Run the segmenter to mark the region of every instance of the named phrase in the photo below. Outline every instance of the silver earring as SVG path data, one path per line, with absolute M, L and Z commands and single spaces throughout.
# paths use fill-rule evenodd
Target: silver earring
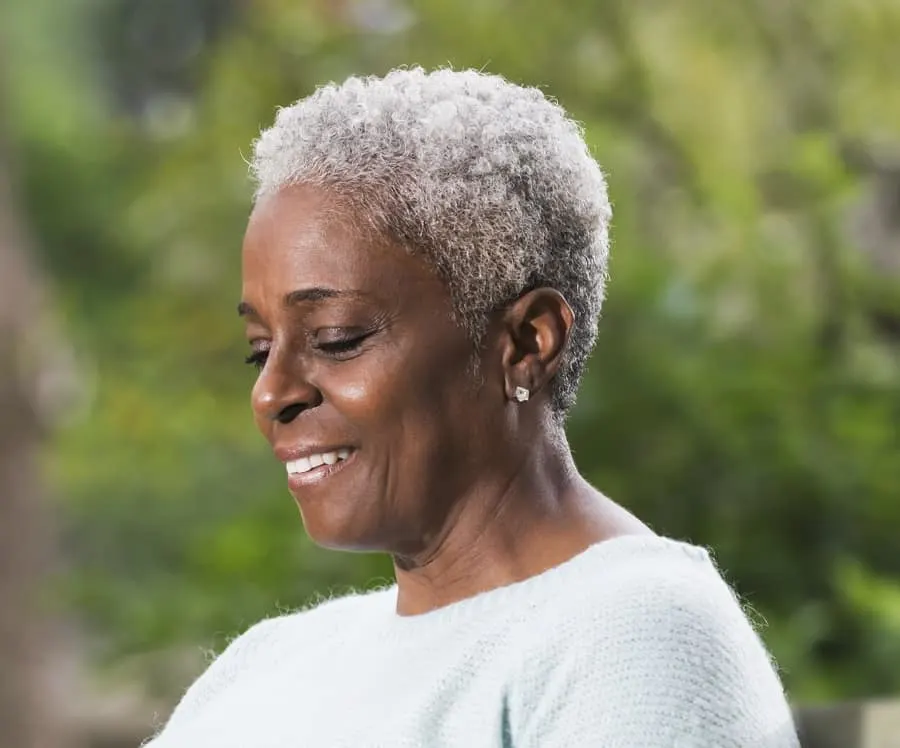
M 526 388 L 520 386 L 516 386 L 514 395 L 516 400 L 521 403 L 529 400 L 530 395 L 530 391 Z

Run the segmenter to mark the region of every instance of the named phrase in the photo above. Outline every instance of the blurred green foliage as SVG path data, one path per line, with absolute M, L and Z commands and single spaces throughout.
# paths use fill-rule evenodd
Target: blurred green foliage
M 390 575 L 386 558 L 323 552 L 306 540 L 280 470 L 253 429 L 246 400 L 253 374 L 240 368 L 244 343 L 233 310 L 239 291 L 239 248 L 251 192 L 242 155 L 279 104 L 288 104 L 323 82 L 409 63 L 480 67 L 547 90 L 584 123 L 590 144 L 609 175 L 616 212 L 612 283 L 599 343 L 569 430 L 578 462 L 590 480 L 664 533 L 713 546 L 731 581 L 768 626 L 762 629 L 797 700 L 900 690 L 900 165 L 885 148 L 900 146 L 900 6 L 892 0 L 681 2 L 568 0 L 564 3 L 497 0 L 265 0 L 234 2 L 119 0 L 32 0 L 4 10 L 14 134 L 26 204 L 81 358 L 84 396 L 71 407 L 46 462 L 62 508 L 71 571 L 63 592 L 96 637 L 98 654 L 109 656 L 187 641 L 217 641 L 274 610 Z

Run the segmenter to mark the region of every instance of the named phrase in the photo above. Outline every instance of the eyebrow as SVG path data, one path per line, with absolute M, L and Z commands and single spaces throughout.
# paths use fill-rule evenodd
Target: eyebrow
M 291 291 L 284 295 L 282 302 L 283 306 L 287 307 L 302 303 L 317 302 L 337 298 L 359 298 L 364 295 L 358 291 L 341 290 L 324 287 L 312 287 Z M 237 307 L 238 316 L 258 315 L 254 307 L 245 301 L 241 301 Z

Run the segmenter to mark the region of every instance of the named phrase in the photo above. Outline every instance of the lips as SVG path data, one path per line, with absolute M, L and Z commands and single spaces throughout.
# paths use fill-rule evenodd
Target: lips
M 338 449 L 312 453 L 308 455 L 299 457 L 285 462 L 286 468 L 288 475 L 295 475 L 304 474 L 316 469 L 324 465 L 331 466 L 348 459 L 351 454 L 351 448 L 343 447 Z
M 309 489 L 317 486 L 342 470 L 355 459 L 357 450 L 347 445 L 328 445 L 320 443 L 289 447 L 280 446 L 275 449 L 275 454 L 285 466 L 288 477 L 288 485 L 292 492 Z

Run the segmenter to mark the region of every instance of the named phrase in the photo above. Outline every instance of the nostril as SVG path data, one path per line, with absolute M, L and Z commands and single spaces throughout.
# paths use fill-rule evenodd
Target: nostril
M 287 424 L 291 422 L 307 407 L 301 403 L 294 403 L 281 409 L 276 416 L 277 421 L 283 424 Z

